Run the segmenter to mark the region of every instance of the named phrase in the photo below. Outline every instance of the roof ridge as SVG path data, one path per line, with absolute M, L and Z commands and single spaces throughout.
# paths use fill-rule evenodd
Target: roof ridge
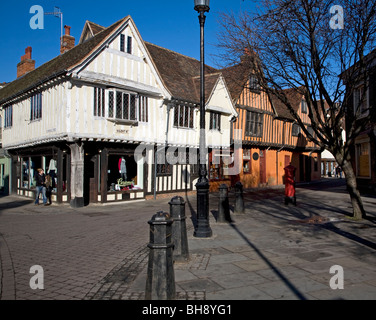
M 85 24 L 88 23 L 92 24 L 101 28 L 105 29 L 108 27 L 105 27 L 96 23 L 89 20 L 86 20 Z
M 181 56 L 195 61 L 200 62 L 198 59 L 191 57 L 188 56 L 172 50 L 155 44 L 147 41 L 144 41 L 145 44 L 148 44 L 164 50 L 172 53 L 177 54 Z M 205 66 L 217 71 L 219 70 L 215 68 L 206 64 L 205 65 Z
M 119 26 L 130 17 L 129 15 L 112 24 L 99 32 L 94 36 L 86 41 L 77 45 L 63 54 L 59 54 L 23 76 L 16 79 L 11 82 L 6 86 L 0 89 L 0 103 L 4 103 L 5 100 L 15 97 L 26 90 L 30 90 L 30 88 L 35 87 L 51 78 L 68 71 L 71 68 L 76 66 L 103 42 Z M 80 49 L 84 51 L 81 54 Z M 105 33 L 109 31 L 109 35 Z

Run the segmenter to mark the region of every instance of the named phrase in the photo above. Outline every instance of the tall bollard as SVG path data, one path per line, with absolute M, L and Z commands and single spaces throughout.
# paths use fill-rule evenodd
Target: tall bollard
M 174 196 L 169 203 L 170 207 L 170 214 L 173 220 L 172 229 L 172 240 L 174 244 L 173 256 L 173 260 L 177 262 L 185 262 L 189 260 L 188 242 L 187 233 L 186 223 L 185 208 L 185 202 L 183 198 L 178 196 Z
M 245 209 L 244 208 L 243 189 L 243 186 L 241 182 L 239 180 L 235 185 L 235 207 L 234 212 L 237 213 L 244 213 Z
M 225 184 L 221 184 L 219 188 L 219 196 L 218 213 L 218 217 L 217 222 L 231 222 L 232 220 L 230 214 L 229 204 L 228 193 L 228 186 Z
M 150 225 L 150 242 L 147 246 L 150 248 L 147 274 L 145 298 L 147 300 L 174 300 L 176 295 L 174 270 L 173 265 L 173 244 L 171 241 L 171 226 L 173 222 L 168 213 L 160 211 L 148 222 Z

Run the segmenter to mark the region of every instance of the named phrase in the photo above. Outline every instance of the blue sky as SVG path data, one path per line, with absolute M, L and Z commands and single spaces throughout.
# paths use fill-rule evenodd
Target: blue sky
M 51 15 L 44 15 L 44 28 L 33 30 L 30 26 L 30 22 L 34 14 L 30 13 L 32 5 L 39 5 L 43 8 L 45 13 L 54 11 L 54 7 L 59 7 L 63 14 L 63 24 L 71 26 L 71 33 L 76 39 L 76 45 L 80 37 L 85 21 L 88 20 L 106 27 L 127 15 L 131 15 L 144 40 L 197 59 L 200 57 L 199 40 L 199 29 L 198 14 L 194 9 L 194 0 L 107 0 L 103 1 L 75 0 L 18 0 L 16 1 L 0 1 L 0 8 L 1 15 L 0 24 L 2 48 L 0 52 L 0 82 L 10 82 L 16 79 L 17 64 L 25 52 L 26 47 L 31 46 L 33 50 L 32 57 L 36 62 L 37 67 L 59 55 L 60 37 L 61 32 L 60 19 Z M 210 11 L 207 15 L 205 27 L 205 62 L 210 65 L 215 66 L 215 61 L 211 54 L 215 51 L 216 36 L 218 29 L 218 14 L 222 12 L 250 10 L 252 6 L 252 0 L 210 0 Z

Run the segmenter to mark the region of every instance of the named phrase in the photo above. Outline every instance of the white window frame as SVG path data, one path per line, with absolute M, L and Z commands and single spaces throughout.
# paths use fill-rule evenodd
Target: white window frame
M 30 121 L 37 121 L 42 119 L 43 109 L 43 96 L 41 92 L 39 92 L 30 97 Z
M 221 130 L 221 113 L 213 111 L 209 111 L 209 130 L 218 131 L 220 132 Z
M 148 123 L 149 119 L 149 99 L 146 95 L 142 95 L 135 92 L 120 89 L 113 88 L 106 90 L 105 99 L 105 114 L 107 120 L 112 121 L 116 123 L 131 124 L 137 125 L 139 122 L 144 123 Z M 122 99 L 124 99 L 124 95 L 129 95 L 129 97 L 133 94 L 135 101 L 135 112 L 134 119 L 130 119 L 130 113 L 128 118 L 118 118 L 116 114 L 117 93 L 122 93 Z M 113 112 L 112 110 L 113 115 L 110 117 L 109 111 L 110 103 L 109 96 L 112 91 L 113 97 Z M 142 103 L 142 106 L 139 105 Z M 130 105 L 127 106 L 130 108 Z
M 195 119 L 196 109 L 193 105 L 181 104 L 176 104 L 173 110 L 173 114 L 174 118 L 173 125 L 174 128 L 191 130 L 195 128 Z M 186 108 L 188 110 L 187 114 L 187 118 L 185 112 Z M 181 118 L 182 120 L 182 125 L 181 122 Z
M 13 105 L 9 105 L 3 108 L 3 114 L 4 124 L 3 128 L 5 129 L 14 127 L 13 126 Z

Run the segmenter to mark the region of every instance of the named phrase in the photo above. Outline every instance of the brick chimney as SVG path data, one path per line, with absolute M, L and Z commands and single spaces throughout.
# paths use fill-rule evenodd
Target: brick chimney
M 65 32 L 66 33 L 62 36 L 61 43 L 60 53 L 62 54 L 71 49 L 75 46 L 75 39 L 74 37 L 70 35 L 70 31 L 71 27 L 66 25 L 64 26 Z
M 35 60 L 32 60 L 32 49 L 31 47 L 27 47 L 25 50 L 25 55 L 21 56 L 21 63 L 20 61 L 17 65 L 17 78 L 18 78 L 35 69 Z

